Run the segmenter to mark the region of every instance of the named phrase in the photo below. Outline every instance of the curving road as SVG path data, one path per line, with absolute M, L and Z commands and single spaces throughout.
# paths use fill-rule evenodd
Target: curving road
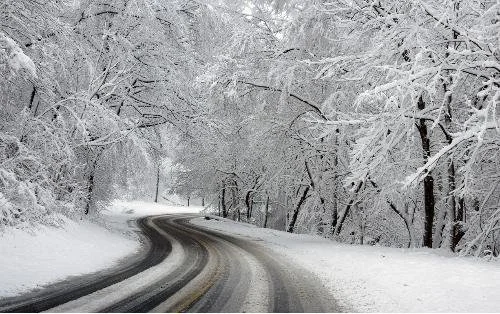
M 38 312 L 42 311 L 61 312 L 260 312 L 341 312 L 332 296 L 324 291 L 317 280 L 307 271 L 297 267 L 279 257 L 255 241 L 234 237 L 190 224 L 189 221 L 197 215 L 164 215 L 139 219 L 137 223 L 146 239 L 144 252 L 127 259 L 119 267 L 92 275 L 71 279 L 21 297 L 0 300 L 0 312 Z

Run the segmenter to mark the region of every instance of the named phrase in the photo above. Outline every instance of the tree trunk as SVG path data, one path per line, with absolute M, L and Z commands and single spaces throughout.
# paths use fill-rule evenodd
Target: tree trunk
M 339 180 L 338 173 L 339 173 L 338 169 L 338 165 L 337 144 L 338 146 L 337 136 L 335 136 L 335 145 L 334 168 L 335 174 L 334 179 L 335 177 L 334 184 L 334 188 L 332 198 L 332 210 L 331 214 L 330 235 L 332 236 L 334 235 L 338 220 L 338 184 Z M 338 134 L 338 129 L 337 132 Z
M 253 197 L 250 202 L 250 215 L 251 217 L 253 213 L 254 203 Z
M 90 213 L 92 199 L 92 195 L 94 190 L 95 184 L 95 173 L 97 165 L 100 155 L 102 152 L 102 150 L 96 154 L 93 161 L 91 164 L 89 171 L 89 175 L 87 183 L 87 200 L 84 213 L 87 215 Z
M 221 217 L 221 196 L 219 192 L 218 197 L 218 216 Z
M 154 128 L 155 132 L 158 138 L 159 146 L 159 151 L 155 151 L 155 157 L 157 165 L 156 187 L 155 194 L 155 201 L 153 202 L 157 203 L 158 202 L 159 192 L 160 178 L 162 161 L 161 163 L 161 153 L 163 149 L 163 146 L 161 138 L 161 134 L 157 128 Z M 116 113 L 119 114 L 119 113 L 120 112 Z M 123 105 L 123 100 L 122 103 Z
M 458 244 L 464 234 L 462 223 L 464 218 L 463 209 L 463 198 L 459 198 L 457 203 L 457 197 L 455 196 L 456 184 L 456 173 L 454 161 L 452 156 L 450 156 L 447 169 L 448 177 L 448 186 L 449 190 L 447 195 L 449 202 L 448 217 L 450 221 L 450 226 L 449 243 L 451 251 L 455 251 Z M 445 115 L 445 124 L 448 128 L 451 124 L 451 110 L 450 106 L 451 100 L 451 95 L 448 95 L 447 106 L 447 112 Z M 447 136 L 448 144 L 452 144 L 452 138 Z M 446 91 L 446 84 L 445 89 Z
M 434 212 L 435 203 L 434 194 L 434 180 L 432 176 L 432 172 L 426 169 L 427 174 L 424 180 L 424 222 L 423 245 L 425 247 L 433 248 L 432 247 Z M 419 123 L 417 125 L 422 144 L 423 163 L 426 164 L 430 156 L 430 140 L 425 119 L 419 119 Z M 421 110 L 425 109 L 425 103 L 422 96 L 420 96 L 418 102 L 418 109 Z
M 305 160 L 305 166 L 310 182 L 311 189 L 317 194 L 320 201 L 320 209 L 322 213 L 323 214 L 324 214 L 326 210 L 325 205 L 325 200 L 321 193 L 319 186 L 318 187 L 319 184 L 316 180 L 310 168 L 309 162 Z M 319 179 L 318 181 L 321 181 L 321 177 L 317 178 Z M 322 156 L 321 159 L 323 158 Z
M 33 86 L 32 91 L 30 96 L 30 100 L 28 108 L 30 110 L 34 109 L 33 108 L 34 101 L 37 91 L 37 90 L 35 86 Z
M 87 200 L 84 214 L 87 215 L 90 213 L 91 202 L 92 198 L 92 194 L 94 187 L 94 181 L 95 175 L 94 168 L 89 175 L 87 193 Z
M 338 223 L 338 205 L 337 198 L 338 196 L 337 191 L 337 187 L 335 186 L 333 195 L 333 199 L 331 215 L 330 234 L 333 235 L 335 234 L 336 227 Z
M 462 226 L 463 218 L 463 203 L 461 199 L 457 202 L 457 197 L 455 196 L 456 182 L 456 176 L 455 165 L 453 160 L 453 156 L 450 156 L 448 167 L 448 175 L 449 191 L 448 195 L 450 204 L 449 218 L 451 223 L 450 234 L 450 250 L 455 251 L 457 245 L 463 236 L 464 234 Z M 450 87 L 453 83 L 453 76 L 448 75 L 448 81 L 444 81 L 443 86 L 446 99 L 446 110 L 444 118 L 446 128 L 448 133 L 452 123 L 452 112 L 451 108 L 452 98 Z M 457 49 L 457 43 L 454 41 L 450 41 L 448 45 L 453 45 L 454 46 L 449 48 Z M 455 40 L 458 38 L 458 34 L 454 29 L 452 32 L 452 38 Z M 459 2 L 454 3 L 454 11 L 458 11 Z M 446 134 L 448 144 L 452 144 L 452 138 Z M 448 51 L 445 55 L 449 55 Z
M 157 203 L 158 203 L 159 190 L 160 176 L 160 166 L 158 163 L 157 171 L 156 184 L 155 197 L 154 202 Z
M 234 219 L 236 215 L 237 221 L 241 221 L 241 213 L 239 203 L 238 190 L 238 186 L 237 182 L 233 179 L 231 190 L 231 204 L 230 209 L 232 210 L 233 214 L 233 219 Z
M 340 233 L 346 218 L 350 210 L 354 203 L 356 195 L 361 189 L 363 185 L 363 181 L 360 181 L 357 186 L 353 195 L 345 209 L 342 213 L 337 223 L 334 233 L 337 237 Z
M 433 247 L 436 248 L 441 247 L 443 241 L 442 237 L 443 235 L 444 229 L 446 225 L 445 221 L 446 221 L 448 214 L 448 208 L 442 208 L 437 214 L 435 226 L 435 230 L 433 240 Z
M 455 251 L 456 244 L 458 243 L 457 239 L 458 227 L 456 214 L 457 204 L 456 199 L 454 195 L 454 192 L 456 188 L 455 175 L 455 168 L 453 160 L 450 160 L 448 164 L 448 186 L 449 184 L 448 199 L 449 203 L 448 210 L 448 217 L 450 220 L 450 228 L 449 243 L 451 251 Z
M 444 233 L 444 229 L 446 225 L 446 220 L 448 211 L 448 207 L 445 203 L 445 206 L 442 206 L 440 210 L 435 213 L 434 232 L 433 241 L 433 248 L 441 247 L 443 240 Z M 436 194 L 441 196 L 447 193 L 442 191 L 445 185 L 442 172 L 438 171 L 439 172 L 435 172 L 435 185 L 437 188 Z
M 117 116 L 120 116 L 123 105 L 124 105 L 124 101 L 121 101 L 119 105 L 117 106 L 117 110 L 116 112 Z
M 227 218 L 228 214 L 226 205 L 225 201 L 225 197 L 226 187 L 225 182 L 223 182 L 223 187 L 221 193 L 221 200 L 222 216 L 223 218 Z
M 269 205 L 269 195 L 267 195 L 266 200 L 264 214 L 264 222 L 263 227 L 266 228 L 267 226 L 268 217 Z
M 356 204 L 354 204 L 352 208 L 354 215 L 353 215 L 355 218 L 358 225 L 359 239 L 359 244 L 362 245 L 364 244 L 364 233 L 365 226 L 362 217 L 361 212 L 358 205 Z
M 414 236 L 412 227 L 412 223 L 411 221 L 408 212 L 409 214 L 408 208 L 405 213 L 401 212 L 391 201 L 387 200 L 387 201 L 391 208 L 403 221 L 407 230 L 408 235 L 409 239 L 408 248 L 412 247 L 414 244 Z M 407 205 L 405 205 L 406 207 L 407 208 Z
M 249 221 L 251 217 L 251 197 L 252 191 L 248 191 L 245 196 L 245 203 L 247 211 L 246 215 L 247 221 Z
M 287 232 L 292 233 L 293 233 L 298 216 L 300 209 L 302 205 L 308 197 L 308 193 L 310 189 L 310 185 L 308 185 L 303 191 L 302 195 L 293 212 L 291 219 L 287 228 Z

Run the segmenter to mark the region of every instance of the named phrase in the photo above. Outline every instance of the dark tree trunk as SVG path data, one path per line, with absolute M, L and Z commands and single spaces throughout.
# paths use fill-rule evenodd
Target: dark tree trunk
M 338 175 L 339 171 L 338 170 L 338 165 L 337 144 L 338 146 L 337 136 L 335 136 L 335 150 L 334 155 L 335 153 L 334 159 L 335 175 L 334 188 L 332 198 L 332 210 L 331 214 L 330 235 L 334 236 L 333 235 L 335 234 L 335 230 L 338 222 L 338 199 L 337 201 L 338 196 L 337 189 L 338 189 L 337 185 L 340 179 Z M 337 134 L 338 132 L 338 128 L 336 132 Z
M 336 227 L 338 223 L 338 214 L 337 195 L 336 186 L 335 189 L 333 196 L 333 200 L 331 216 L 331 222 L 330 226 L 331 234 L 332 236 L 335 232 Z
M 91 166 L 87 183 L 87 200 L 84 212 L 87 216 L 90 212 L 92 200 L 92 195 L 94 190 L 95 182 L 95 173 L 100 153 L 98 153 L 95 157 L 94 161 L 91 164 Z
M 424 223 L 423 246 L 426 247 L 432 248 L 433 228 L 435 200 L 434 197 L 434 180 L 432 174 L 432 172 L 427 169 L 425 171 L 427 174 L 424 180 Z M 430 140 L 425 119 L 419 119 L 417 126 L 422 143 L 423 163 L 426 164 L 430 156 Z M 425 103 L 422 96 L 420 96 L 418 102 L 418 109 L 421 110 L 425 109 Z
M 251 197 L 252 191 L 248 191 L 245 196 L 245 203 L 247 211 L 246 215 L 247 221 L 249 221 L 251 217 Z
M 465 219 L 466 218 L 465 213 L 465 205 L 464 198 L 462 197 L 460 197 L 458 203 L 457 219 L 460 221 L 465 222 L 466 222 Z
M 160 175 L 160 167 L 158 164 L 157 172 L 156 183 L 155 198 L 154 202 L 157 203 L 158 201 L 159 191 Z
M 222 216 L 223 218 L 227 218 L 228 214 L 225 200 L 226 188 L 225 182 L 223 182 L 223 187 L 221 193 L 221 200 Z
M 308 197 L 308 193 L 310 189 L 310 185 L 308 185 L 303 191 L 302 195 L 293 212 L 291 219 L 287 228 L 287 232 L 292 233 L 293 233 L 298 216 L 301 207 L 307 198 Z
M 264 215 L 264 222 L 263 227 L 266 228 L 267 226 L 268 217 L 269 205 L 269 195 L 267 195 L 266 199 Z
M 450 202 L 450 207 L 449 218 L 451 222 L 450 249 L 455 252 L 458 243 L 463 236 L 462 224 L 461 223 L 463 219 L 463 207 L 462 209 L 463 202 L 459 200 L 457 205 L 457 198 L 454 193 L 456 188 L 456 174 L 454 161 L 451 155 L 448 167 L 448 177 L 449 191 L 448 195 Z M 443 86 L 446 97 L 446 110 L 444 118 L 446 128 L 448 133 L 452 125 L 452 111 L 451 107 L 452 99 L 452 94 L 449 86 L 451 86 L 453 82 L 453 76 L 448 75 L 448 81 L 444 81 Z M 452 137 L 447 133 L 445 135 L 449 144 L 452 144 Z M 455 41 L 458 37 L 458 33 L 453 30 L 452 35 Z M 457 43 L 454 41 L 449 43 L 449 45 L 453 45 L 455 50 Z M 453 10 L 458 10 L 458 3 L 456 3 Z M 446 56 L 450 55 L 447 51 Z
M 221 196 L 219 193 L 218 198 L 218 215 L 220 218 L 221 214 Z
M 449 203 L 449 218 L 451 222 L 450 248 L 453 252 L 458 242 L 456 240 L 459 227 L 457 220 L 456 214 L 457 204 L 456 199 L 453 193 L 456 188 L 455 175 L 455 168 L 454 163 L 451 159 L 448 165 L 448 183 L 449 189 L 448 193 Z
M 253 212 L 253 208 L 254 202 L 253 197 L 250 201 L 250 217 L 252 217 Z
M 408 235 L 409 238 L 409 242 L 407 247 L 410 248 L 413 243 L 413 233 L 411 229 L 411 222 L 406 212 L 403 216 L 403 214 L 391 201 L 387 200 L 388 203 L 390 207 L 403 221 L 405 225 Z
M 361 189 L 363 185 L 364 184 L 361 180 L 355 190 L 355 192 L 353 196 L 350 200 L 344 211 L 343 211 L 341 216 L 336 225 L 335 231 L 335 235 L 339 235 L 343 226 L 343 224 L 351 209 L 354 203 L 356 195 Z
M 30 96 L 29 110 L 32 110 L 33 109 L 34 99 L 36 95 L 37 90 L 35 86 L 34 85 Z
M 465 223 L 464 204 L 464 199 L 460 197 L 458 200 L 456 216 L 456 220 L 454 224 L 453 233 L 452 251 L 456 251 L 456 247 L 465 234 L 464 228 L 462 224 Z
M 92 194 L 94 187 L 94 176 L 95 178 L 94 170 L 91 171 L 88 181 L 88 185 L 87 192 L 88 193 L 86 205 L 84 214 L 87 215 L 90 213 L 91 202 L 92 198 Z
M 124 106 L 124 101 L 123 101 L 117 106 L 117 110 L 116 112 L 117 116 L 120 116 L 122 110 L 123 104 Z
M 230 190 L 231 192 L 231 204 L 230 209 L 232 210 L 233 214 L 233 219 L 237 218 L 237 221 L 241 221 L 241 212 L 239 204 L 238 188 L 238 184 L 234 179 L 232 182 L 232 186 Z

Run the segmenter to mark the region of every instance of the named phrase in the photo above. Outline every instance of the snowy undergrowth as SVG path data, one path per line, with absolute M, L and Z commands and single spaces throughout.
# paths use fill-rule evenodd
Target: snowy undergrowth
M 382 247 L 344 245 L 315 236 L 294 234 L 268 229 L 263 229 L 248 224 L 238 223 L 225 219 L 218 218 L 213 220 L 193 219 L 193 223 L 235 235 L 257 239 L 266 246 L 316 274 L 337 299 L 339 304 L 354 311 L 373 312 L 500 312 L 500 262 L 496 260 L 491 262 L 471 257 L 459 257 L 428 249 L 401 249 Z

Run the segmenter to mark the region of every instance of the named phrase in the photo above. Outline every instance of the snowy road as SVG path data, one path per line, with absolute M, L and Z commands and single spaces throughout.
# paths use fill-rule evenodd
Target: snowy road
M 27 312 L 48 310 L 52 312 L 150 312 L 177 312 L 181 311 L 196 312 L 305 312 L 336 312 L 340 310 L 333 299 L 306 270 L 298 268 L 274 254 L 256 241 L 231 236 L 190 224 L 189 220 L 197 216 L 191 215 L 164 215 L 139 220 L 138 224 L 144 233 L 150 240 L 151 246 L 140 256 L 135 256 L 119 268 L 100 274 L 78 278 L 57 284 L 52 287 L 29 295 L 0 302 L 0 312 Z

